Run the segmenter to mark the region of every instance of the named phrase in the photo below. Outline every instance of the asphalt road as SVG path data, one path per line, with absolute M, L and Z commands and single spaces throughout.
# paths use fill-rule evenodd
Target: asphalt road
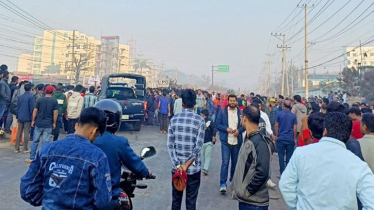
M 136 189 L 133 201 L 134 209 L 143 209 L 162 210 L 171 209 L 171 171 L 170 162 L 166 145 L 166 135 L 158 133 L 158 127 L 143 127 L 140 132 L 122 131 L 117 134 L 127 136 L 134 151 L 138 153 L 143 148 L 147 146 L 154 146 L 157 151 L 156 155 L 144 160 L 148 168 L 157 176 L 157 180 L 147 180 L 142 182 L 148 185 L 148 189 Z M 4 140 L 0 140 L 0 209 L 3 210 L 17 210 L 40 209 L 31 206 L 20 198 L 19 190 L 20 178 L 24 175 L 30 165 L 24 162 L 28 155 L 20 154 L 13 154 L 14 148 L 8 143 L 1 143 Z M 220 145 L 218 141 L 214 147 L 211 166 L 209 176 L 202 175 L 202 177 L 197 204 L 197 209 L 211 210 L 222 209 L 238 209 L 238 202 L 231 199 L 230 193 L 224 194 L 219 193 L 219 179 L 221 158 Z M 270 210 L 283 210 L 287 209 L 285 204 L 281 197 L 278 187 L 274 190 L 270 190 Z M 272 168 L 272 180 L 276 183 L 278 183 L 277 175 L 279 174 L 279 170 L 277 162 L 277 157 L 273 155 Z

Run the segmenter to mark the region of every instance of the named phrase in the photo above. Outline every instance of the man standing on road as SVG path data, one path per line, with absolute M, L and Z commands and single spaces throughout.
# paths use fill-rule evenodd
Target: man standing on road
M 23 149 L 23 153 L 29 153 L 28 147 L 28 143 L 30 138 L 29 134 L 31 126 L 32 117 L 34 106 L 34 98 L 32 94 L 30 92 L 31 88 L 31 84 L 29 83 L 24 86 L 25 92 L 23 95 L 19 96 L 17 103 L 17 114 L 18 128 L 16 140 L 15 151 L 14 153 L 19 153 L 20 151 L 20 147 L 19 149 L 21 138 L 22 133 L 24 133 L 23 138 L 24 136 Z
M 373 154 L 374 148 L 374 115 L 370 113 L 365 113 L 367 114 L 363 114 L 361 122 L 361 130 L 364 135 L 364 137 L 359 140 L 363 157 L 365 161 L 365 163 L 366 161 L 373 172 L 374 174 L 374 152 Z
M 238 135 L 243 133 L 244 130 L 242 126 L 240 126 L 240 109 L 237 108 L 237 99 L 236 95 L 228 95 L 229 105 L 219 111 L 216 120 L 216 127 L 219 132 L 220 130 L 221 149 L 222 159 L 220 179 L 220 192 L 224 194 L 227 190 L 227 182 L 229 163 L 231 157 L 231 162 L 230 177 L 229 181 L 231 182 L 233 178 L 234 174 L 240 147 L 242 143 L 242 135 Z
M 240 150 L 233 181 L 233 195 L 239 202 L 239 210 L 250 210 L 254 209 L 263 210 L 267 210 L 269 205 L 269 196 L 268 189 L 266 184 L 269 178 L 270 164 L 270 150 L 263 136 L 259 130 L 259 124 L 261 117 L 260 111 L 256 106 L 252 105 L 243 110 L 242 118 L 241 122 L 246 131 L 246 138 Z
M 364 209 L 374 209 L 374 175 L 366 163 L 362 161 L 355 155 L 346 149 L 345 143 L 350 137 L 352 126 L 352 122 L 346 114 L 336 112 L 334 113 L 328 113 L 325 118 L 324 137 L 317 143 L 302 147 L 297 148 L 281 178 L 279 183 L 279 187 L 285 201 L 290 209 L 316 209 L 320 210 L 341 209 L 357 209 L 358 205 L 356 195 L 362 203 Z
M 182 112 L 183 108 L 182 104 L 182 100 L 180 96 L 180 92 L 178 91 L 176 94 L 176 99 L 174 103 L 174 115 L 176 115 Z
M 159 126 L 160 122 L 160 114 L 158 110 L 159 101 L 160 97 L 157 91 L 157 90 L 153 92 L 154 96 L 154 102 L 155 118 L 155 125 L 158 126 Z
M 34 206 L 41 206 L 45 209 L 101 209 L 105 207 L 111 199 L 111 179 L 109 166 L 107 157 L 102 150 L 92 144 L 98 135 L 102 134 L 105 130 L 107 119 L 104 112 L 94 107 L 90 107 L 82 111 L 77 124 L 77 130 L 74 134 L 69 135 L 65 138 L 42 147 L 38 153 L 35 159 L 31 164 L 27 173 L 21 178 L 20 191 L 22 199 Z
M 187 172 L 186 195 L 186 210 L 195 210 L 199 187 L 200 187 L 201 173 L 201 158 L 200 151 L 204 143 L 205 127 L 205 120 L 200 116 L 194 113 L 193 109 L 196 103 L 196 94 L 191 90 L 183 90 L 181 96 L 184 108 L 182 112 L 171 119 L 168 131 L 167 145 L 172 165 L 172 173 L 174 175 L 176 171 Z M 172 210 L 180 210 L 183 196 L 183 191 L 178 191 L 173 184 L 172 191 Z
M 93 86 L 92 85 L 89 89 L 89 93 L 85 94 L 84 99 L 84 103 L 83 108 L 86 108 L 94 106 L 94 105 L 98 100 L 97 96 L 93 93 L 95 93 L 95 87 Z
M 81 97 L 81 92 L 83 88 L 83 86 L 81 85 L 77 85 L 75 88 L 75 89 L 71 96 L 69 97 L 67 109 L 67 113 L 68 119 L 69 129 L 68 133 L 70 134 L 75 132 L 75 126 L 81 113 L 83 106 L 84 100 L 82 96 Z
M 155 101 L 153 96 L 153 92 L 152 91 L 148 91 L 150 92 L 147 92 L 148 96 L 146 100 L 147 104 L 147 111 L 146 109 L 148 119 L 147 120 L 147 125 L 151 125 L 150 126 L 154 125 L 154 117 L 155 113 L 154 102 Z
M 171 116 L 170 101 L 166 96 L 167 94 L 165 89 L 162 94 L 164 95 L 159 99 L 158 109 L 160 117 L 160 133 L 162 133 L 166 134 L 168 127 L 168 117 Z
M 11 100 L 11 92 L 9 86 L 7 82 L 8 81 L 9 73 L 5 71 L 0 71 L 0 75 L 2 75 L 2 79 L 0 81 L 0 119 L 2 118 L 8 105 L 10 104 Z
M 283 110 L 277 112 L 276 119 L 275 128 L 276 142 L 278 154 L 280 170 L 281 175 L 285 169 L 284 158 L 286 152 L 286 165 L 287 165 L 292 155 L 295 148 L 295 141 L 297 133 L 297 122 L 296 115 L 290 111 L 291 106 L 291 102 L 288 100 L 284 100 L 282 104 L 283 106 Z
M 296 115 L 297 121 L 297 134 L 299 134 L 301 130 L 302 120 L 302 118 L 306 116 L 307 112 L 306 106 L 303 105 L 301 101 L 301 96 L 299 95 L 295 95 L 294 98 L 294 103 L 295 103 L 292 107 L 291 112 Z
M 67 102 L 65 94 L 62 91 L 63 87 L 59 83 L 56 87 L 56 91 L 54 92 L 52 97 L 56 99 L 58 103 L 58 117 L 56 123 L 56 127 L 53 131 L 53 141 L 55 141 L 58 139 L 60 131 L 62 125 L 62 121 L 63 115 L 66 111 L 67 107 Z
M 198 96 L 197 94 L 196 98 L 197 114 L 200 115 L 202 109 L 203 109 L 206 104 L 206 97 L 205 97 L 203 93 L 202 95 L 202 91 L 200 88 L 198 91 Z
M 47 86 L 45 90 L 46 91 L 46 95 L 38 100 L 33 111 L 31 126 L 33 127 L 35 126 L 34 132 L 33 141 L 30 154 L 30 158 L 25 160 L 27 163 L 31 163 L 35 158 L 36 153 L 38 148 L 39 142 L 40 137 L 42 137 L 42 145 L 49 143 L 50 138 L 52 133 L 52 130 L 56 128 L 56 123 L 58 115 L 58 103 L 56 99 L 52 98 L 52 95 L 55 89 L 51 86 Z

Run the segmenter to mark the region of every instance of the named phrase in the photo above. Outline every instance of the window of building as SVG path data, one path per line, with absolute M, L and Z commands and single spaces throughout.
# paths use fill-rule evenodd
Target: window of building
M 34 62 L 40 62 L 42 60 L 39 58 L 35 57 L 34 60 Z
M 68 54 L 67 52 L 66 57 L 69 57 L 69 53 Z
M 347 64 L 350 65 L 351 63 L 350 59 L 349 61 L 348 59 Z
M 35 43 L 38 44 L 42 44 L 43 42 L 43 40 L 41 39 L 35 39 Z
M 374 56 L 374 53 L 370 53 L 370 57 Z
M 64 37 L 66 37 L 67 39 L 68 35 L 67 33 L 66 33 L 64 33 Z
M 66 49 L 70 49 L 71 45 L 70 47 L 70 44 L 66 46 Z
M 41 56 L 41 52 L 34 52 L 34 56 L 40 57 Z
M 82 34 L 80 38 L 83 39 L 86 37 L 83 35 Z
M 87 49 L 88 47 L 88 45 L 83 45 L 83 49 Z
M 35 50 L 37 51 L 41 51 L 42 50 L 42 46 L 40 45 L 35 45 Z
M 356 57 L 357 55 L 357 53 L 353 53 L 353 57 Z
M 80 45 L 78 45 L 77 44 L 76 49 L 80 49 Z
M 40 64 L 34 64 L 33 67 L 39 69 L 40 68 Z
M 350 57 L 350 52 L 347 52 L 347 57 Z

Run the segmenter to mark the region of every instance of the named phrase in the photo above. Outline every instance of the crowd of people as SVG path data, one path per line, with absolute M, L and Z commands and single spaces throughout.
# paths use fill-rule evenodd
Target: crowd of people
M 214 145 L 219 139 L 221 148 L 221 160 L 220 177 L 218 190 L 222 193 L 229 192 L 239 203 L 239 209 L 269 209 L 269 188 L 278 187 L 271 179 L 271 160 L 274 152 L 278 153 L 279 175 L 279 188 L 288 207 L 294 209 L 374 209 L 374 121 L 373 106 L 368 106 L 364 101 L 349 105 L 347 99 L 349 95 L 345 92 L 341 95 L 331 93 L 326 97 L 310 97 L 306 99 L 298 95 L 292 97 L 266 97 L 252 93 L 245 95 L 222 94 L 200 90 L 156 89 L 148 88 L 145 100 L 147 105 L 143 125 L 160 126 L 160 134 L 167 134 L 167 146 L 170 158 L 173 181 L 172 196 L 172 209 L 181 210 L 183 191 L 186 190 L 186 210 L 195 209 L 202 173 L 207 177 L 211 173 L 210 164 Z M 114 135 L 121 122 L 106 123 L 114 117 L 105 110 L 110 100 L 97 101 L 96 88 L 92 86 L 87 89 L 82 86 L 39 84 L 35 85 L 27 81 L 21 81 L 14 75 L 8 84 L 9 74 L 6 67 L 0 66 L 0 110 L 1 122 L 5 132 L 17 132 L 14 153 L 24 152 L 31 155 L 25 162 L 32 163 L 29 170 L 22 180 L 21 189 L 22 198 L 33 205 L 45 205 L 55 209 L 67 205 L 55 201 L 57 195 L 55 190 L 61 186 L 56 177 L 62 175 L 59 170 L 53 168 L 63 167 L 71 174 L 74 169 L 71 159 L 77 158 L 83 161 L 78 164 L 81 175 L 85 169 L 96 175 L 92 177 L 84 177 L 88 188 L 94 183 L 95 195 L 79 188 L 79 183 L 75 181 L 68 183 L 85 196 L 86 200 L 75 200 L 75 195 L 63 194 L 75 205 L 105 207 L 113 201 L 116 205 L 119 194 L 120 166 L 124 162 L 142 178 L 152 175 L 131 148 L 126 138 Z M 52 179 L 48 186 L 44 186 L 43 175 L 37 171 L 41 169 L 48 164 L 49 170 L 41 170 Z M 61 128 L 70 135 L 58 142 Z M 43 188 L 55 193 L 47 195 L 38 193 Z M 89 163 L 95 165 L 95 170 L 82 166 Z M 95 147 L 80 141 L 94 142 Z M 28 144 L 30 138 L 33 142 L 29 151 Z M 62 158 L 65 165 L 56 165 Z M 43 147 L 37 152 L 40 140 Z M 73 147 L 79 150 L 66 150 Z M 52 137 L 55 143 L 49 143 Z M 76 174 L 72 178 L 79 180 Z

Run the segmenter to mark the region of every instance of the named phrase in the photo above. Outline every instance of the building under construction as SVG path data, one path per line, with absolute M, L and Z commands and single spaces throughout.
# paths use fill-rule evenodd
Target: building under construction
M 119 41 L 120 37 L 118 36 L 102 36 L 101 39 L 101 45 L 98 46 L 97 55 L 96 75 L 102 76 L 108 74 L 118 73 L 119 71 L 119 45 L 120 45 Z

